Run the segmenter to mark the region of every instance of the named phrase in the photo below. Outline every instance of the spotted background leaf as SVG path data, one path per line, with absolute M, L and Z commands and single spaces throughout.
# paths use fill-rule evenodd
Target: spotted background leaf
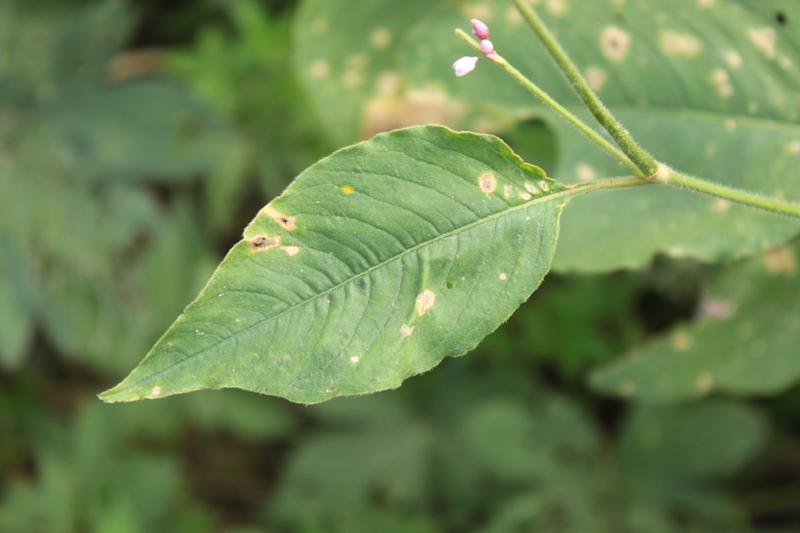
M 699 307 L 695 322 L 678 328 L 652 345 L 599 371 L 594 377 L 593 384 L 598 390 L 644 401 L 667 402 L 697 398 L 716 390 L 739 394 L 774 394 L 788 389 L 800 379 L 800 352 L 797 345 L 797 337 L 800 330 L 800 283 L 797 276 L 797 255 L 800 251 L 800 243 L 789 247 L 777 248 L 756 259 L 749 260 L 733 268 L 709 287 Z
M 644 146 L 674 168 L 723 183 L 780 197 L 800 198 L 800 52 L 800 4 L 787 0 L 667 0 L 656 3 L 644 0 L 581 2 L 574 0 L 532 1 L 605 103 Z M 506 1 L 418 2 L 371 1 L 368 9 L 354 8 L 352 0 L 305 0 L 296 24 L 296 68 L 334 137 L 341 143 L 404 125 L 433 122 L 485 132 L 502 133 L 524 118 L 545 116 L 560 141 L 560 164 L 554 175 L 565 183 L 623 174 L 626 170 L 532 100 L 524 90 L 486 61 L 479 61 L 476 71 L 463 78 L 456 78 L 449 67 L 456 58 L 472 52 L 452 34 L 455 27 L 468 28 L 468 18 L 476 16 L 490 24 L 495 48 L 572 111 L 582 114 L 582 106 L 512 5 Z M 646 265 L 657 252 L 711 261 L 741 257 L 784 242 L 800 231 L 798 222 L 678 190 L 650 187 L 582 198 L 567 212 L 554 268 L 573 271 L 602 271 Z
M 137 400 L 207 388 L 238 387 L 310 404 L 340 395 L 365 393 L 397 387 L 405 378 L 432 368 L 444 357 L 462 355 L 505 321 L 539 284 L 550 267 L 557 237 L 559 215 L 570 191 L 518 157 L 497 138 L 431 126 L 399 130 L 337 152 L 306 170 L 283 194 L 265 207 L 244 231 L 244 239 L 235 245 L 196 301 L 192 303 L 131 375 L 101 398 L 110 401 Z

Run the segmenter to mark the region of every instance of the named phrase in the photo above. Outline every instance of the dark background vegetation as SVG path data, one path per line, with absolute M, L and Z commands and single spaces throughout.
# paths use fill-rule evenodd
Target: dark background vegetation
M 715 268 L 660 258 L 645 272 L 573 277 L 552 274 L 529 302 L 472 354 L 443 362 L 434 372 L 408 380 L 400 390 L 308 407 L 237 391 L 204 392 L 126 405 L 104 405 L 94 396 L 122 379 L 197 293 L 252 216 L 307 166 L 337 147 L 324 134 L 291 71 L 291 21 L 297 2 L 289 0 L 93 1 L 4 1 L 0 2 L 0 430 L 0 532 L 449 532 L 470 531 L 523 532 L 800 531 L 800 389 L 759 401 L 721 397 L 669 407 L 637 407 L 593 393 L 586 384 L 590 370 L 694 314 L 700 289 Z M 535 121 L 507 134 L 507 142 L 547 169 L 557 157 L 550 133 Z

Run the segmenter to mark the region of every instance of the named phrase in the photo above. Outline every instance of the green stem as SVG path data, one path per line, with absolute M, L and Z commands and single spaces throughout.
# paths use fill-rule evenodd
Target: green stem
M 532 93 L 562 116 L 592 140 L 636 174 L 644 177 L 655 173 L 646 174 L 628 157 L 599 134 L 562 106 L 514 67 L 504 58 L 496 53 L 486 57 L 498 64 Z M 456 33 L 458 35 L 482 54 L 479 44 L 463 30 L 457 28 Z
M 563 60 L 569 65 L 565 72 L 571 68 L 585 87 L 587 92 L 607 115 L 607 121 L 598 117 L 598 121 L 605 126 L 608 122 L 619 127 L 625 139 L 629 139 L 627 156 L 611 144 L 591 128 L 564 108 L 498 54 L 494 53 L 486 57 L 501 66 L 531 92 L 552 108 L 596 143 L 634 172 L 637 176 L 631 177 L 602 179 L 572 186 L 571 190 L 577 194 L 598 190 L 633 187 L 654 183 L 662 183 L 691 190 L 752 207 L 800 219 L 800 204 L 769 198 L 721 185 L 675 171 L 659 163 L 636 144 L 630 136 L 605 108 L 580 75 L 562 50 Z M 463 30 L 457 29 L 456 33 L 463 39 L 481 53 L 479 44 Z M 615 136 L 615 139 L 622 149 L 626 151 L 626 144 Z M 527 4 L 522 4 L 521 10 L 525 16 Z M 553 44 L 560 50 L 554 39 L 550 36 Z M 633 154 L 641 156 L 638 162 Z M 613 137 L 614 132 L 606 127 Z M 519 7 L 521 1 L 515 0 Z M 535 20 L 541 23 L 537 16 Z
M 647 176 L 654 176 L 659 170 L 657 161 L 641 147 L 637 144 L 624 127 L 617 121 L 592 90 L 577 68 L 552 34 L 526 0 L 514 0 L 517 7 L 530 26 L 537 35 L 556 62 L 582 100 L 598 121 L 609 133 L 616 143 L 630 160 Z
M 752 193 L 731 188 L 673 171 L 669 171 L 664 182 L 671 185 L 696 191 L 705 194 L 760 209 L 793 217 L 800 218 L 800 204 L 765 197 Z
M 668 169 L 666 173 L 666 181 L 659 182 L 676 187 L 690 189 L 711 196 L 724 199 L 751 207 L 800 219 L 800 204 L 765 197 L 713 183 Z M 654 183 L 642 177 L 618 177 L 597 180 L 573 185 L 570 190 L 580 194 L 600 190 L 635 187 Z
M 626 177 L 618 177 L 601 179 L 577 184 L 570 186 L 571 191 L 578 194 L 600 190 L 627 188 L 636 187 L 653 184 L 653 182 L 641 177 L 635 176 L 630 176 Z

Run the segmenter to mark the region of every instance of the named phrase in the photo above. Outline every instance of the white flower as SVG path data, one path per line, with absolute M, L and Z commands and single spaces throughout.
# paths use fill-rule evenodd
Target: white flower
M 456 76 L 461 77 L 469 73 L 474 69 L 479 58 L 470 56 L 466 56 L 457 60 L 453 65 L 455 72 Z

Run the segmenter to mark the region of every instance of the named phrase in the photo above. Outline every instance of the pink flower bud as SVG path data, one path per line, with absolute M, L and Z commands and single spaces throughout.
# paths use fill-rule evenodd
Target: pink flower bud
M 471 23 L 473 27 L 473 34 L 482 40 L 488 39 L 490 35 L 489 29 L 487 25 L 481 21 L 477 19 L 471 19 Z
M 453 65 L 455 72 L 456 76 L 461 77 L 469 73 L 474 69 L 479 58 L 477 57 L 466 56 L 457 60 Z
M 488 55 L 494 53 L 495 49 L 494 51 L 493 43 L 487 39 L 483 39 L 480 43 L 480 47 L 481 51 Z

